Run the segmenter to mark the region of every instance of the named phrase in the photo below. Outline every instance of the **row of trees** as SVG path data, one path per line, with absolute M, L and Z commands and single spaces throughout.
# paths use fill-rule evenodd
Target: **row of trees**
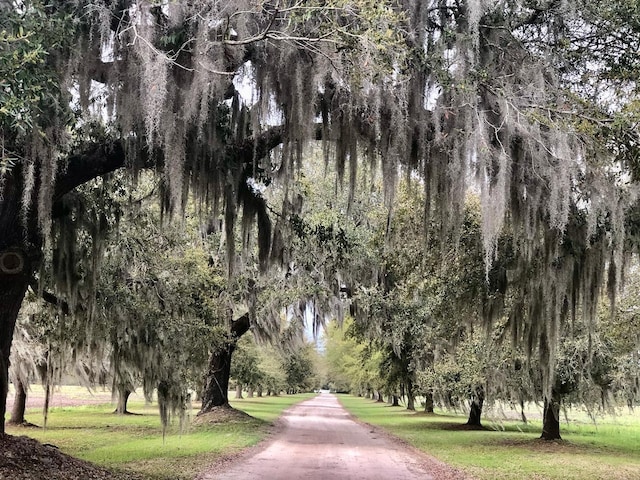
M 228 404 L 227 394 L 230 376 L 252 388 L 262 387 L 269 392 L 309 390 L 312 365 L 304 348 L 301 335 L 291 335 L 280 341 L 289 323 L 283 309 L 288 305 L 274 301 L 270 307 L 279 319 L 259 323 L 249 320 L 257 308 L 250 303 L 258 288 L 262 297 L 272 295 L 268 282 L 257 286 L 246 273 L 228 278 L 226 256 L 220 229 L 216 222 L 198 214 L 192 205 L 181 223 L 162 222 L 162 213 L 152 196 L 159 183 L 155 176 L 147 175 L 134 186 L 118 174 L 104 181 L 90 183 L 67 201 L 65 208 L 81 210 L 71 216 L 83 221 L 83 227 L 74 226 L 84 251 L 99 250 L 90 255 L 74 250 L 55 252 L 57 266 L 78 279 L 75 287 L 78 298 L 96 297 L 90 312 L 82 301 L 72 303 L 34 284 L 19 318 L 10 374 L 17 392 L 10 423 L 24 423 L 24 406 L 29 384 L 39 376 L 49 395 L 54 384 L 72 374 L 89 388 L 109 384 L 118 400 L 116 413 L 126 414 L 128 396 L 139 387 L 149 400 L 157 392 L 165 426 L 171 413 L 185 413 L 193 391 L 203 402 L 202 412 Z M 257 366 L 256 348 L 246 336 L 253 324 L 253 332 L 263 340 L 280 346 L 281 354 L 272 349 L 262 355 L 264 364 L 272 357 L 273 368 Z M 243 253 L 247 272 L 258 268 L 257 254 L 248 249 Z M 240 360 L 245 366 L 233 369 L 232 356 L 241 337 Z M 105 230 L 99 239 L 90 234 L 99 224 Z M 110 221 L 103 217 L 105 213 L 120 212 Z M 237 318 L 231 316 L 238 310 L 247 312 Z M 283 294 L 284 285 L 280 284 L 277 294 Z M 99 262 L 98 268 L 85 262 Z
M 556 368 L 561 335 L 578 315 L 590 329 L 606 286 L 613 304 L 628 260 L 637 250 L 638 100 L 638 4 L 630 0 L 585 1 L 475 0 L 208 1 L 99 0 L 57 1 L 0 1 L 0 385 L 0 416 L 4 419 L 10 353 L 18 313 L 29 288 L 53 301 L 59 317 L 88 333 L 103 311 L 117 341 L 138 353 L 120 356 L 123 365 L 134 362 L 169 399 L 181 397 L 167 382 L 179 373 L 148 359 L 170 353 L 146 348 L 154 342 L 167 348 L 157 319 L 165 313 L 179 320 L 173 334 L 220 326 L 209 360 L 203 408 L 225 402 L 231 355 L 239 338 L 253 327 L 258 336 L 296 338 L 306 311 L 316 326 L 350 300 L 359 336 L 380 339 L 393 369 L 403 373 L 418 354 L 427 365 L 439 356 L 441 338 L 473 338 L 476 324 L 491 332 L 500 325 L 527 358 L 537 358 L 546 419 L 557 421 Z M 120 252 L 128 268 L 114 266 L 104 282 L 97 270 L 107 251 L 105 240 L 122 213 L 137 202 L 117 202 L 118 182 L 96 179 L 122 169 L 135 186 L 146 170 L 156 171 L 160 184 L 149 193 L 160 201 L 159 215 L 176 219 L 188 213 L 192 202 L 220 233 L 226 260 L 219 263 L 229 281 L 223 288 L 198 272 L 204 256 L 185 252 L 174 267 L 196 278 L 170 281 L 155 255 L 129 241 Z M 292 187 L 310 158 L 306 145 L 321 139 L 325 164 L 334 166 L 345 193 L 344 207 L 330 200 L 315 218 L 303 210 L 304 192 Z M 182 308 L 167 303 L 162 294 L 198 288 L 199 281 L 211 289 Z M 112 304 L 101 305 L 100 289 L 126 298 L 127 318 Z M 359 178 L 362 168 L 382 173 L 382 190 Z M 140 241 L 166 248 L 158 232 Z M 399 373 L 410 398 L 416 381 Z M 181 328 L 185 318 L 196 318 L 193 328 Z M 400 171 L 413 181 L 400 188 Z M 251 95 L 240 92 L 243 82 L 251 84 Z M 144 370 L 145 363 L 159 366 L 152 374 Z M 122 233 L 123 239 L 136 235 L 135 228 Z M 256 236 L 258 253 L 247 247 Z M 125 277 L 126 289 L 112 280 Z M 270 198 L 270 185 L 281 187 Z
M 242 392 L 246 391 L 248 396 L 277 395 L 283 392 L 290 394 L 302 392 L 307 392 L 318 389 L 320 380 L 318 373 L 319 360 L 313 344 L 305 343 L 294 348 L 290 346 L 275 346 L 257 345 L 253 337 L 246 336 L 239 343 L 231 364 L 231 379 L 236 383 L 236 397 L 242 398 Z
M 469 409 L 469 425 L 480 426 L 483 407 L 486 401 L 501 402 L 521 409 L 523 420 L 525 403 L 538 402 L 544 406 L 543 439 L 560 438 L 559 407 L 574 404 L 587 407 L 592 413 L 623 404 L 632 408 L 638 402 L 638 335 L 627 336 L 637 327 L 637 280 L 640 273 L 636 265 L 629 266 L 627 273 L 628 288 L 612 303 L 604 296 L 594 318 L 583 314 L 584 305 L 577 306 L 571 315 L 570 305 L 565 305 L 567 315 L 558 328 L 552 353 L 544 342 L 529 344 L 514 329 L 513 323 L 525 310 L 536 308 L 518 292 L 505 289 L 506 276 L 516 275 L 518 255 L 514 250 L 512 237 L 507 231 L 500 236 L 498 251 L 489 271 L 484 263 L 479 206 L 476 197 L 468 196 L 462 230 L 453 238 L 441 238 L 432 225 L 427 225 L 420 208 L 422 201 L 415 182 L 409 181 L 400 185 L 393 211 L 393 225 L 377 210 L 375 196 L 358 197 L 369 206 L 363 209 L 367 220 L 355 217 L 357 223 L 368 223 L 368 233 L 353 247 L 351 259 L 360 271 L 375 271 L 375 275 L 354 278 L 351 315 L 343 324 L 334 321 L 327 330 L 326 353 L 329 364 L 329 381 L 333 389 L 369 396 L 386 396 L 397 405 L 399 397 L 406 399 L 407 409 L 415 410 L 414 398 L 423 398 L 426 411 L 433 412 L 434 403 L 443 407 Z M 544 363 L 553 362 L 552 399 L 546 397 Z M 495 319 L 489 324 L 484 320 L 488 314 Z M 362 269 L 363 262 L 370 264 L 368 269 Z

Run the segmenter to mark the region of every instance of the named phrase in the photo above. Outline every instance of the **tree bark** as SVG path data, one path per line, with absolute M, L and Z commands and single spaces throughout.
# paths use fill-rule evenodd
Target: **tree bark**
M 10 419 L 9 419 L 8 423 L 14 425 L 22 425 L 27 423 L 25 419 L 25 414 L 27 395 L 27 386 L 19 379 L 14 379 L 15 396 Z
M 520 399 L 520 401 L 521 419 L 523 423 L 527 424 L 528 422 L 527 418 L 525 414 L 525 404 L 523 399 Z
M 9 383 L 8 378 L 8 372 L 10 361 L 10 350 L 15 326 L 19 311 L 28 286 L 28 279 L 31 275 L 30 267 L 27 266 L 28 260 L 23 252 L 15 250 L 0 251 L 0 434 L 5 433 L 5 417 Z M 0 220 L 0 229 L 4 227 Z M 21 267 L 18 262 L 23 262 Z M 19 269 L 17 273 L 13 272 Z
M 127 415 L 132 413 L 127 410 L 128 400 L 132 392 L 129 388 L 125 387 L 120 388 L 120 385 L 117 390 L 118 390 L 118 401 L 117 406 L 114 413 L 120 415 Z
M 241 383 L 239 381 L 236 386 L 236 390 L 235 397 L 237 399 L 243 399 L 243 395 L 242 394 L 243 387 Z
M 398 395 L 392 395 L 391 398 L 392 401 L 391 402 L 392 406 L 399 406 L 399 399 Z
M 470 411 L 468 420 L 467 425 L 481 427 L 481 416 L 483 407 L 484 399 L 484 387 L 477 387 L 475 390 L 475 395 L 473 395 L 470 407 Z
M 561 440 L 560 431 L 560 423 L 559 419 L 560 403 L 560 396 L 554 391 L 552 391 L 551 398 L 545 396 L 544 403 L 543 430 L 540 438 L 546 440 Z
M 254 388 L 252 385 L 248 385 L 247 388 L 247 398 L 253 398 L 254 396 Z
M 412 381 L 409 379 L 407 382 L 406 388 L 407 392 L 407 410 L 414 411 L 415 411 L 415 401 Z
M 427 413 L 434 413 L 434 402 L 433 393 L 429 392 L 425 394 L 425 407 L 424 412 Z
M 202 396 L 202 407 L 199 414 L 203 414 L 217 407 L 225 406 L 228 407 L 228 392 L 230 372 L 232 355 L 237 344 L 238 339 L 248 331 L 250 326 L 249 314 L 247 313 L 233 322 L 231 326 L 230 337 L 226 344 L 225 348 L 219 351 L 214 351 L 211 355 L 209 363 L 209 367 Z

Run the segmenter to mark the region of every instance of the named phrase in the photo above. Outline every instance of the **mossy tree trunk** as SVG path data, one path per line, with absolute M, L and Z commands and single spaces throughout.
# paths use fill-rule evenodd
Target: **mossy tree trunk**
M 411 379 L 409 379 L 408 378 L 406 387 L 407 399 L 407 410 L 414 411 L 415 411 L 415 401 L 414 394 L 413 383 Z
M 25 385 L 19 378 L 14 380 L 15 396 L 10 418 L 8 423 L 14 425 L 21 425 L 26 424 L 25 415 L 27 396 L 27 391 L 28 385 Z
M 428 391 L 425 395 L 425 407 L 424 412 L 427 413 L 434 413 L 434 402 L 433 393 Z
M 119 385 L 117 389 L 118 396 L 118 400 L 116 409 L 115 409 L 114 413 L 120 415 L 125 415 L 130 414 L 127 408 L 128 400 L 132 392 L 132 390 L 126 386 Z
M 4 426 L 9 383 L 9 377 L 8 373 L 10 360 L 10 350 L 15 326 L 19 311 L 28 286 L 29 270 L 26 266 L 26 257 L 23 253 L 15 250 L 0 251 L 0 434 L 4 433 Z M 0 221 L 0 229 L 3 225 Z M 22 266 L 18 263 L 22 261 Z
M 481 427 L 481 418 L 484 400 L 485 399 L 484 388 L 481 386 L 475 388 L 475 393 L 472 397 L 471 401 L 469 417 L 468 420 L 467 425 Z
M 200 414 L 210 411 L 216 407 L 225 406 L 229 406 L 228 401 L 228 392 L 232 355 L 236 347 L 238 339 L 249 330 L 250 324 L 249 314 L 247 313 L 232 323 L 231 327 L 230 336 L 225 348 L 218 351 L 214 351 L 210 358 L 208 371 L 205 382 L 202 399 L 202 406 Z
M 542 434 L 540 438 L 546 440 L 561 440 L 560 429 L 560 421 L 559 417 L 560 411 L 560 404 L 561 400 L 560 395 L 553 390 L 550 398 L 545 396 L 544 403 L 543 426 Z

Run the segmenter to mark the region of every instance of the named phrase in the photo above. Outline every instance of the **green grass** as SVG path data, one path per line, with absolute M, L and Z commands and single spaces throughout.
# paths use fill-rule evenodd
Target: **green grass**
M 634 415 L 601 418 L 595 426 L 586 415 L 573 412 L 571 424 L 562 423 L 563 442 L 546 442 L 538 440 L 541 428 L 540 422 L 533 421 L 525 425 L 519 422 L 484 422 L 488 430 L 474 431 L 461 429 L 466 417 L 450 414 L 426 415 L 356 397 L 341 395 L 340 400 L 350 412 L 366 422 L 380 426 L 431 455 L 480 479 L 640 479 L 640 416 Z M 270 424 L 288 407 L 314 394 L 299 395 L 232 400 L 233 406 L 250 414 L 254 419 L 236 420 L 222 424 L 193 427 L 181 435 L 177 423 L 171 426 L 164 440 L 156 405 L 146 405 L 140 399 L 130 402 L 130 410 L 140 415 L 118 416 L 112 414 L 113 406 L 109 404 L 52 408 L 46 430 L 8 427 L 8 434 L 27 435 L 58 446 L 63 452 L 112 468 L 138 472 L 150 480 L 191 479 L 215 462 L 231 456 L 263 439 Z M 37 409 L 27 412 L 27 419 L 41 424 L 41 411 Z M 85 394 L 81 390 L 72 394 L 80 398 Z
M 575 421 L 561 426 L 562 441 L 550 442 L 539 440 L 542 423 L 533 421 L 526 424 L 519 422 L 485 422 L 487 430 L 466 430 L 462 426 L 466 421 L 466 416 L 443 414 L 430 415 L 410 412 L 402 407 L 393 407 L 361 398 L 341 394 L 340 401 L 353 415 L 365 422 L 381 427 L 427 453 L 479 479 L 495 480 L 529 479 L 640 479 L 640 419 L 636 416 L 612 417 L 600 420 L 598 424 Z
M 149 479 L 190 479 L 218 460 L 228 457 L 249 446 L 254 445 L 264 438 L 272 421 L 278 417 L 285 408 L 313 396 L 313 394 L 264 397 L 230 401 L 234 407 L 247 413 L 253 417 L 212 425 L 192 426 L 185 432 L 180 432 L 177 420 L 170 426 L 164 439 L 158 413 L 157 405 L 146 405 L 141 400 L 129 402 L 129 410 L 139 415 L 118 416 L 113 414 L 113 405 L 107 404 L 51 408 L 46 429 L 40 428 L 7 427 L 7 433 L 14 435 L 27 435 L 42 442 L 56 445 L 65 453 L 117 470 L 134 471 Z M 41 424 L 41 410 L 27 410 L 27 420 Z

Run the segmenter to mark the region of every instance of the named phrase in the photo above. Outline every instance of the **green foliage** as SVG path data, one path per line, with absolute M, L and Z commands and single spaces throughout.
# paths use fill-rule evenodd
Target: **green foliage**
M 403 62 L 397 60 L 402 57 L 404 46 L 402 34 L 397 28 L 403 19 L 403 14 L 390 3 L 367 0 L 312 0 L 297 8 L 293 7 L 291 14 L 291 25 L 295 27 L 290 34 L 300 33 L 303 38 L 321 38 L 326 35 L 335 38 L 336 46 L 358 84 L 363 84 L 389 74 Z
M 222 267 L 212 262 L 198 233 L 185 226 L 161 225 L 157 207 L 149 205 L 136 211 L 132 219 L 121 223 L 119 234 L 108 248 L 101 277 L 102 281 L 98 293 L 101 305 L 101 318 L 111 346 L 111 364 L 117 384 L 132 373 L 142 380 L 145 392 L 149 394 L 161 384 L 165 386 L 168 405 L 173 408 L 183 407 L 187 389 L 199 390 L 210 349 L 220 348 L 224 342 L 226 313 L 225 302 L 227 284 Z M 193 223 L 195 219 L 186 219 L 187 224 Z
M 286 389 L 288 393 L 295 393 L 308 392 L 317 386 L 314 383 L 315 377 L 314 364 L 312 356 L 313 345 L 307 344 L 291 352 L 284 351 L 282 360 L 285 379 Z
M 73 120 L 68 104 L 71 96 L 61 89 L 62 73 L 58 70 L 57 57 L 60 52 L 72 46 L 75 26 L 72 16 L 65 11 L 36 0 L 23 2 L 21 8 L 3 6 L 0 18 L 0 173 L 5 173 L 19 161 L 23 160 L 25 149 L 31 135 L 41 136 L 48 142 L 55 142 L 56 138 L 49 138 L 48 127 L 54 123 L 70 125 Z
M 261 381 L 257 388 L 261 388 L 263 393 L 276 395 L 286 390 L 286 375 L 280 353 L 275 346 L 269 345 L 262 345 L 259 349 L 259 365 L 261 376 Z
M 231 375 L 239 384 L 246 388 L 257 390 L 261 394 L 278 394 L 283 391 L 290 393 L 307 392 L 317 387 L 317 373 L 318 359 L 314 357 L 315 351 L 312 344 L 278 346 L 266 344 L 257 344 L 252 336 L 246 335 L 240 340 L 232 358 Z
M 260 368 L 260 364 L 259 351 L 250 335 L 246 335 L 239 340 L 233 355 L 232 359 L 230 375 L 243 386 L 254 388 L 263 383 L 265 375 Z
M 325 354 L 328 364 L 328 381 L 331 389 L 340 392 L 349 392 L 362 395 L 371 394 L 373 390 L 378 390 L 382 389 L 383 381 L 379 376 L 382 357 L 381 353 L 372 346 L 357 341 L 353 334 L 353 319 L 348 316 L 340 326 L 336 321 L 328 323 L 324 339 L 325 345 Z

